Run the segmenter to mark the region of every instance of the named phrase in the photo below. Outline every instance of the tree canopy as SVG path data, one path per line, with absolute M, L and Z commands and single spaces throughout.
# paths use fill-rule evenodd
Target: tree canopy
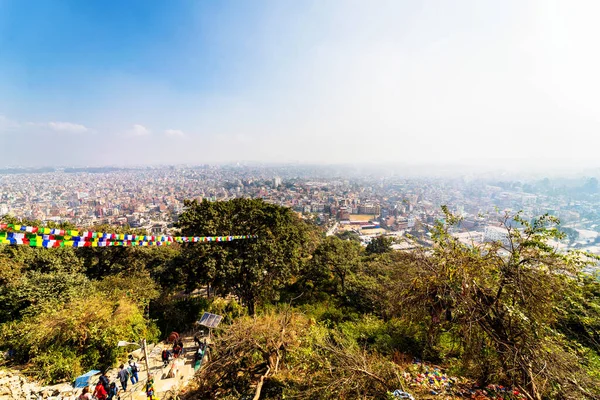
M 381 254 L 391 252 L 392 250 L 393 239 L 382 235 L 381 235 L 372 239 L 367 245 L 366 250 L 367 254 Z
M 236 241 L 225 243 L 211 243 L 205 246 L 184 245 L 182 253 L 184 258 L 190 261 L 188 274 L 196 280 L 192 283 L 188 283 L 188 288 L 208 283 L 213 289 L 222 294 L 230 293 L 239 297 L 248 308 L 250 313 L 254 314 L 256 304 L 268 300 L 277 300 L 278 291 L 292 280 L 309 257 L 315 245 L 317 236 L 314 229 L 296 215 L 291 209 L 267 203 L 259 199 L 245 199 L 239 198 L 227 202 L 191 201 L 185 202 L 186 210 L 179 218 L 178 225 L 184 235 L 257 235 L 256 239 Z

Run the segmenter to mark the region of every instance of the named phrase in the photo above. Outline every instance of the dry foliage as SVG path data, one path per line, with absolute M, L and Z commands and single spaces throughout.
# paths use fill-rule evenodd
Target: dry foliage
M 289 351 L 300 346 L 302 334 L 310 328 L 310 321 L 300 314 L 288 311 L 280 313 L 269 313 L 264 315 L 252 317 L 246 316 L 238 319 L 224 330 L 217 339 L 213 347 L 215 351 L 212 359 L 203 370 L 200 377 L 199 391 L 195 394 L 201 398 L 211 398 L 217 395 L 232 392 L 243 394 L 254 392 L 254 397 L 259 398 L 265 380 L 278 374 L 282 368 Z

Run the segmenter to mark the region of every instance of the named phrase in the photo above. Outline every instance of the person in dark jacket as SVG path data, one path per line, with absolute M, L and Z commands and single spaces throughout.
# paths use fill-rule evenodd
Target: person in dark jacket
M 166 348 L 162 350 L 161 356 L 163 363 L 163 368 L 167 366 L 169 361 L 170 356 L 170 352 Z
M 99 378 L 99 380 L 104 388 L 107 393 L 109 390 L 110 384 L 108 376 L 107 378 L 106 370 Z
M 138 374 L 139 370 L 139 366 L 135 361 L 131 355 L 129 355 L 129 360 L 128 362 L 131 375 L 131 381 L 132 385 L 138 382 L 139 381 Z
M 115 382 L 111 382 L 109 387 L 107 400 L 112 400 L 118 398 L 118 388 Z
M 121 384 L 123 391 L 126 391 L 128 382 L 129 376 L 130 375 L 128 369 L 124 368 L 124 364 L 121 364 L 119 368 L 118 374 L 117 374 Z

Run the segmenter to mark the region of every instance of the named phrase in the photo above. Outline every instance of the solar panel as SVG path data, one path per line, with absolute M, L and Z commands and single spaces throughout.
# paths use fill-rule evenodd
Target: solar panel
M 206 312 L 205 312 L 198 323 L 209 328 L 216 328 L 219 324 L 223 318 L 222 316 Z

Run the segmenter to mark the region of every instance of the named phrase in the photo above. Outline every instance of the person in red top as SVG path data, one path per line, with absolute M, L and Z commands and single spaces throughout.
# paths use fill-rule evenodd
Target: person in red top
M 106 400 L 108 395 L 106 390 L 102 384 L 102 383 L 103 382 L 99 381 L 96 386 L 94 392 L 94 396 L 99 400 Z
M 173 348 L 173 356 L 174 358 L 178 358 L 180 355 L 182 350 L 180 346 L 176 343 Z

